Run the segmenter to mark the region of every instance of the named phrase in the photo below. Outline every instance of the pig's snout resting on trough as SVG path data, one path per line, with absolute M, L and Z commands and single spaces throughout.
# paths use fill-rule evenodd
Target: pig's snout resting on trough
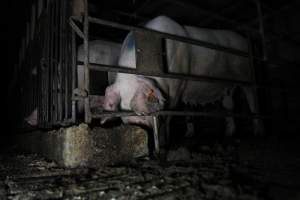
M 154 77 L 147 77 L 131 74 L 117 73 L 115 82 L 107 88 L 104 100 L 104 109 L 111 111 L 122 110 L 133 111 L 138 114 L 147 114 L 166 109 L 173 109 L 180 100 L 186 104 L 199 105 L 203 105 L 220 100 L 226 109 L 232 111 L 234 106 L 232 97 L 234 86 L 223 85 L 211 83 L 173 79 Z M 172 40 L 166 39 L 165 45 L 166 53 L 166 63 L 168 72 L 177 73 L 199 75 L 208 75 L 214 77 L 246 81 L 251 81 L 251 72 L 247 57 L 246 58 L 215 50 Z M 145 27 L 149 29 L 191 38 L 208 42 L 227 47 L 233 48 L 247 52 L 248 48 L 247 41 L 241 36 L 231 31 L 205 29 L 187 26 L 181 26 L 170 18 L 163 16 L 159 16 L 148 22 Z M 123 43 L 118 64 L 125 67 L 136 68 L 135 44 L 133 34 L 129 33 Z M 153 128 L 152 118 L 148 116 L 130 116 L 126 117 L 121 117 L 124 123 L 142 124 Z M 255 90 L 251 88 L 242 87 L 242 90 L 245 94 L 251 112 L 258 113 L 255 97 Z M 235 130 L 235 125 L 232 117 L 226 117 L 226 133 L 231 136 Z M 253 119 L 255 135 L 263 132 L 263 127 L 260 119 Z

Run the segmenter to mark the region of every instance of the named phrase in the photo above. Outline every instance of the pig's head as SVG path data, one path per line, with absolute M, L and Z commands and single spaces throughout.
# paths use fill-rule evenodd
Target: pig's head
M 119 91 L 115 84 L 112 84 L 106 88 L 105 95 L 103 103 L 103 109 L 107 111 L 114 111 L 118 110 L 118 107 L 120 103 L 121 98 L 120 95 Z
M 137 77 L 137 83 L 138 85 L 136 90 L 130 102 L 130 106 L 133 111 L 139 114 L 149 114 L 163 109 L 165 104 L 165 99 L 159 88 L 156 86 L 154 81 L 150 79 L 143 77 Z
M 120 103 L 121 98 L 120 95 L 118 87 L 114 84 L 112 84 L 106 88 L 105 95 L 103 99 L 103 105 L 102 105 L 104 110 L 109 111 L 117 111 Z M 103 124 L 107 121 L 113 119 L 112 117 L 103 117 L 101 120 L 101 124 Z

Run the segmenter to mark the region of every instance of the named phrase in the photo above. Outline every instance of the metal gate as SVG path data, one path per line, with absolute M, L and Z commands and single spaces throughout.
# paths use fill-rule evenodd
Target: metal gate
M 22 114 L 23 117 L 37 110 L 38 122 L 39 127 L 44 128 L 49 128 L 55 126 L 69 124 L 75 122 L 74 106 L 72 103 L 72 91 L 75 86 L 75 69 L 72 68 L 75 64 L 74 60 L 76 55 L 75 48 L 72 48 L 72 38 L 71 29 L 68 23 L 68 18 L 71 14 L 71 7 L 69 1 L 51 0 L 38 0 L 32 7 L 31 21 L 27 25 L 26 37 L 23 40 L 20 52 L 20 73 L 23 74 L 22 87 Z

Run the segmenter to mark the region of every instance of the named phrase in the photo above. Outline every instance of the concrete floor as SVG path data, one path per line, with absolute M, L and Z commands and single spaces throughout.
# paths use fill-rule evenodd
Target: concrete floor
M 167 157 L 168 161 L 163 161 L 144 159 L 121 164 L 94 169 L 85 167 L 72 169 L 60 167 L 55 163 L 33 154 L 21 154 L 11 153 L 0 156 L 0 199 L 131 199 L 260 199 L 300 199 L 300 153 L 297 140 L 271 139 L 263 140 L 247 140 L 235 140 L 234 143 L 224 145 L 219 142 L 212 142 L 199 146 L 197 153 L 183 148 L 169 152 Z

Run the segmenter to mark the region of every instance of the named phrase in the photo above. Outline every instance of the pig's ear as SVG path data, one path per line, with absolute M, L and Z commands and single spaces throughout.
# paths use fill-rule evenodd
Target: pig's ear
M 145 113 L 147 114 L 158 111 L 162 109 L 164 105 L 165 99 L 160 91 L 158 87 L 155 86 L 154 82 L 144 78 L 139 78 L 138 81 L 138 87 L 131 101 L 131 109 L 137 113 Z

